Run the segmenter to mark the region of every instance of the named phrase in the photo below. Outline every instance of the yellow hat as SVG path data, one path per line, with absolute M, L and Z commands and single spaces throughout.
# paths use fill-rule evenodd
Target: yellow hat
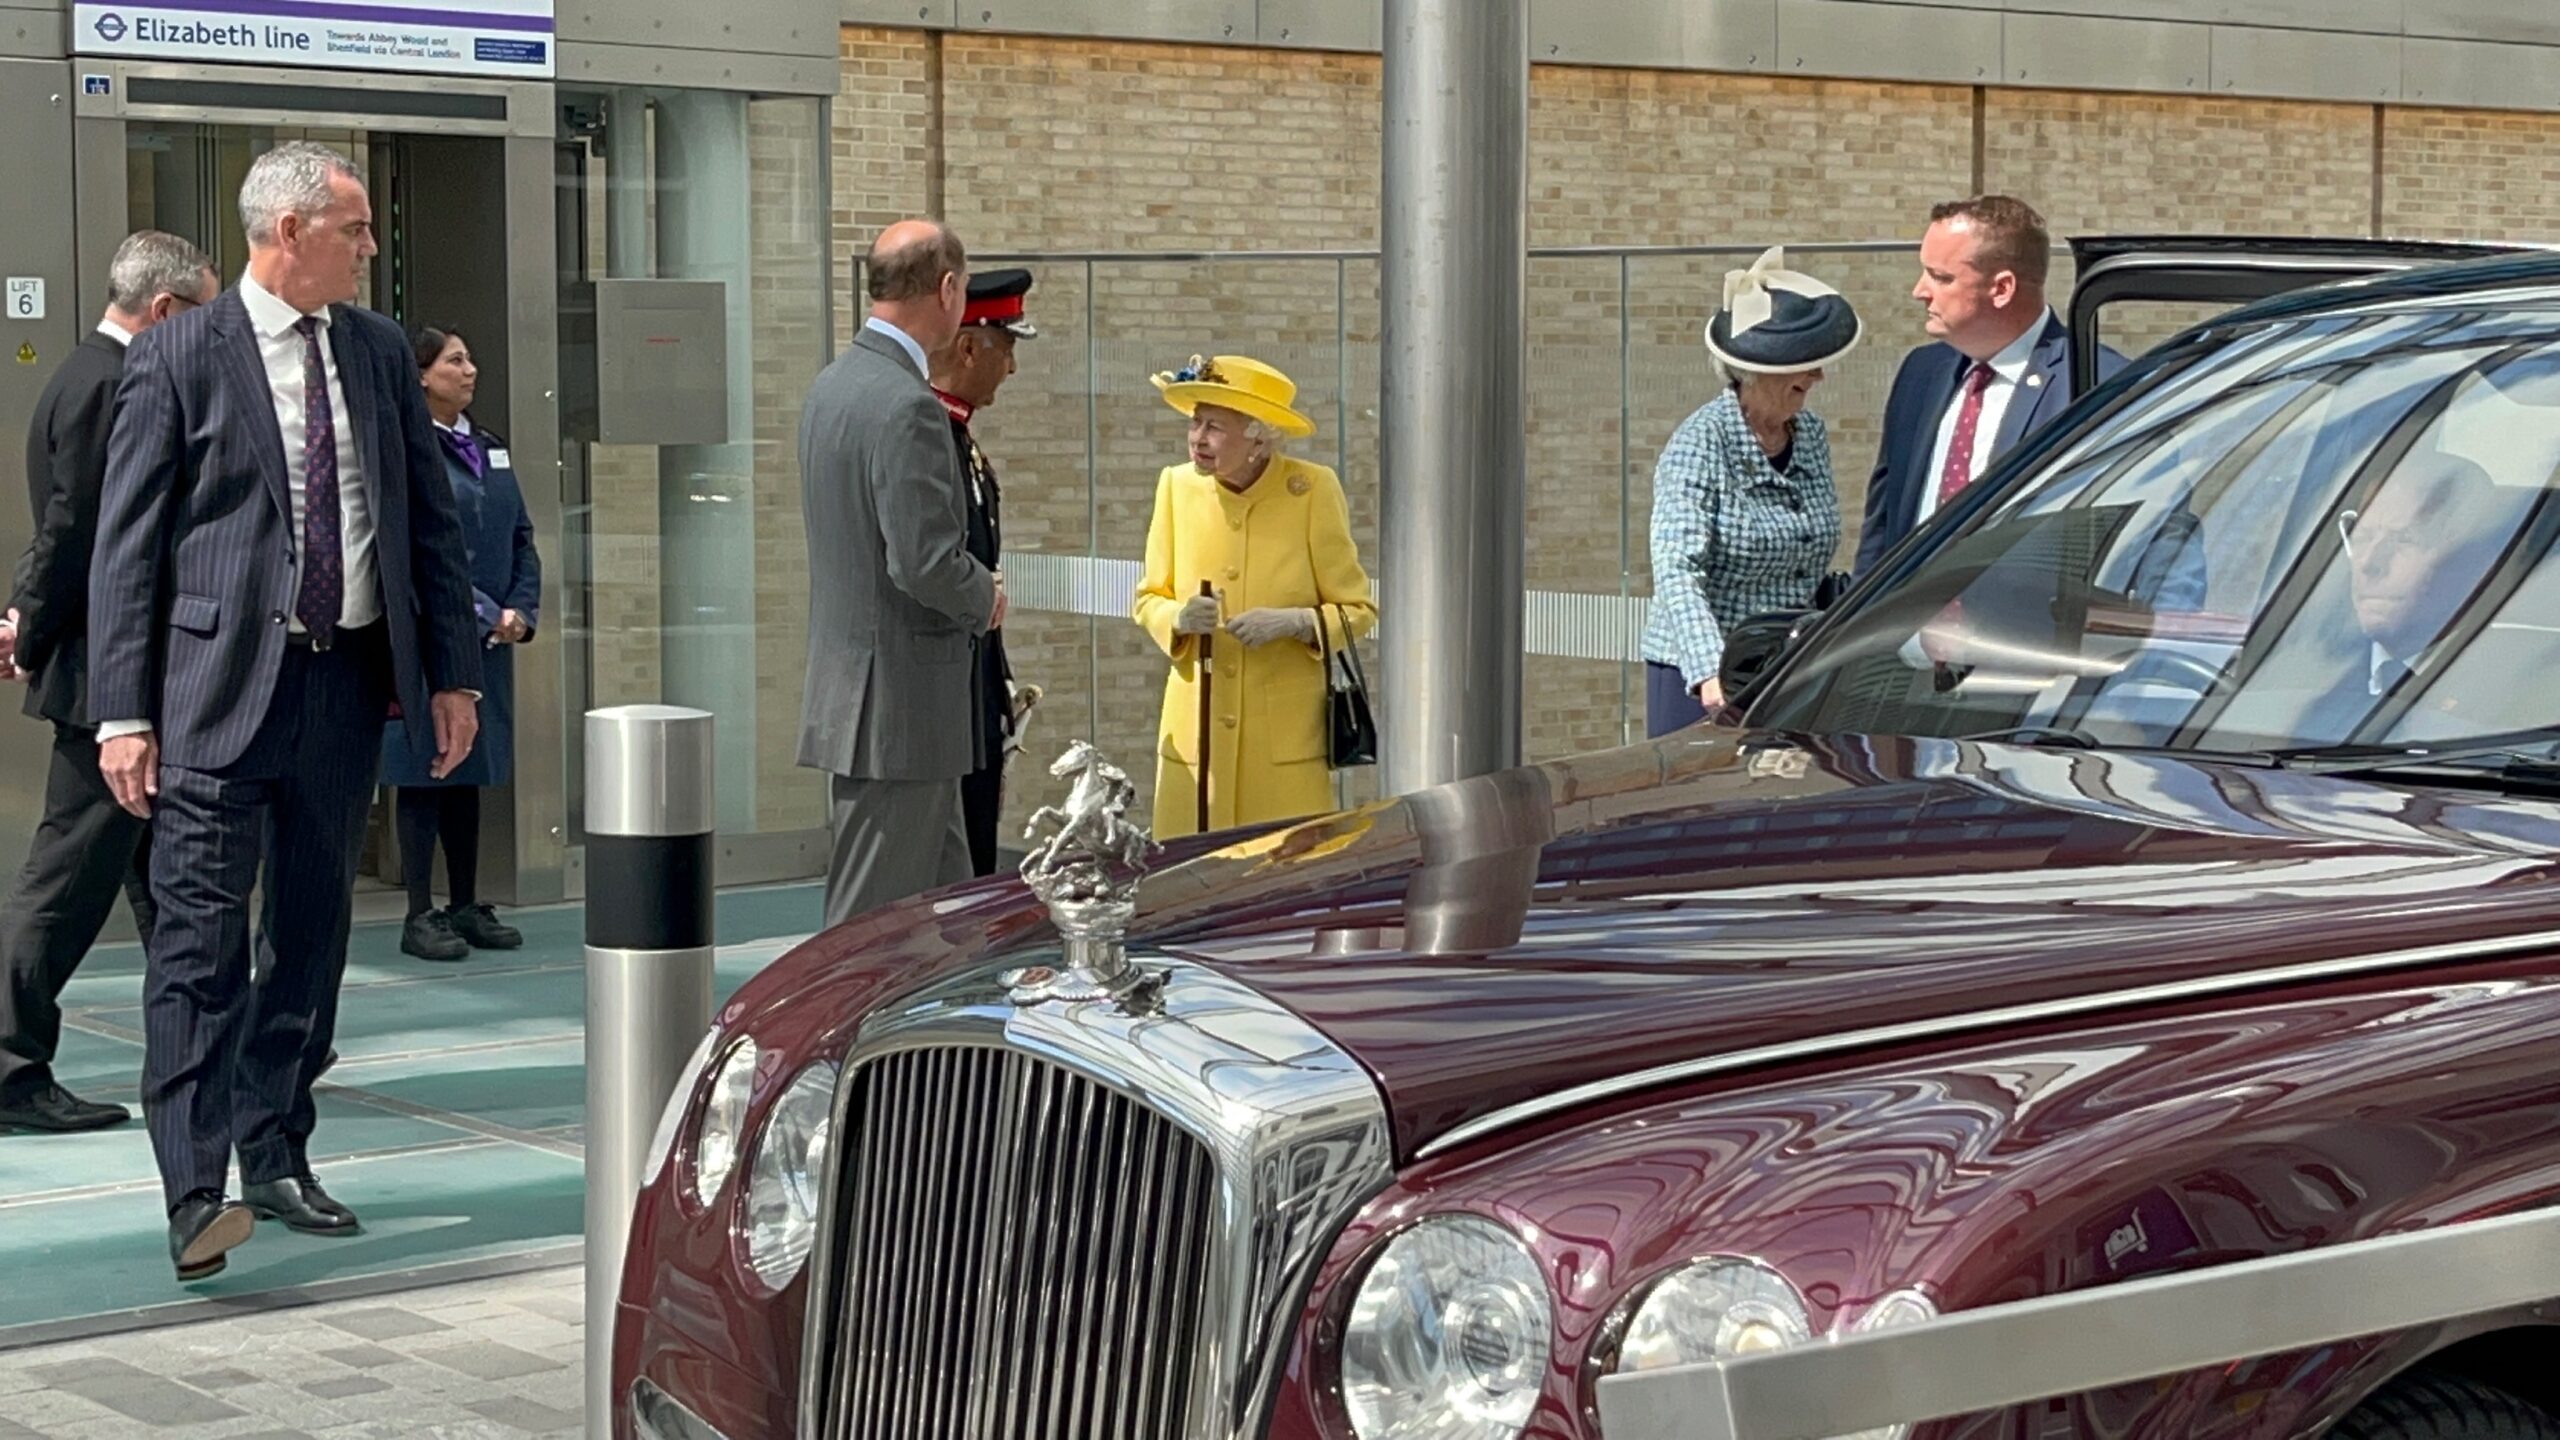
M 1150 378 L 1173 407 L 1188 417 L 1200 403 L 1220 405 L 1265 422 L 1292 438 L 1314 434 L 1315 422 L 1292 407 L 1297 386 L 1278 369 L 1244 356 L 1223 355 L 1208 359 L 1195 355 L 1183 370 L 1156 373 Z

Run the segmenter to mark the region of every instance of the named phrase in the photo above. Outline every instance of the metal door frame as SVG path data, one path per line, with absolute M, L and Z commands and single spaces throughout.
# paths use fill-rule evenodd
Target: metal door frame
M 130 225 L 126 181 L 128 122 L 155 121 L 494 137 L 502 142 L 507 214 L 506 272 L 512 449 L 534 463 L 519 467 L 538 545 L 557 556 L 563 536 L 559 483 L 558 340 L 554 191 L 555 86 L 548 82 L 74 58 L 75 239 L 81 312 L 95 314 L 105 305 L 108 263 Z M 515 660 L 517 763 L 507 824 L 498 838 L 498 865 L 483 867 L 494 897 L 519 906 L 572 898 L 569 888 L 561 645 L 529 646 Z M 545 566 L 544 608 L 557 614 L 560 566 Z M 544 461 L 549 456 L 551 484 L 535 481 Z

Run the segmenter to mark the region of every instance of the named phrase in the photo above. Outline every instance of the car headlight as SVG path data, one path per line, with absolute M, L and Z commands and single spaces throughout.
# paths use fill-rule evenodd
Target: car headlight
M 1717 1256 L 1692 1264 L 1654 1284 L 1624 1330 L 1614 1368 L 1622 1373 L 1701 1363 L 1785 1348 L 1811 1340 L 1812 1330 L 1802 1295 L 1780 1274 L 1758 1261 Z
M 1921 1324 L 1938 1318 L 1940 1311 L 1932 1299 L 1919 1288 L 1907 1288 L 1889 1293 L 1871 1304 L 1848 1329 L 1848 1334 L 1857 1335 Z M 1900 1440 L 1910 1432 L 1910 1425 L 1901 1425 L 1858 1432 L 1840 1440 Z
M 752 1037 L 742 1037 L 724 1056 L 707 1099 L 697 1137 L 694 1168 L 695 1198 L 709 1207 L 738 1159 L 759 1051 Z
M 1360 1440 L 1510 1440 L 1521 1433 L 1537 1405 L 1550 1356 L 1552 1308 L 1543 1274 L 1528 1248 L 1503 1226 L 1470 1216 L 1427 1220 L 1393 1238 L 1376 1257 L 1354 1298 L 1341 1356 L 1344 1402 Z
M 1613 1368 L 1622 1373 L 1717 1361 L 1809 1344 L 1813 1331 L 1802 1295 L 1783 1275 L 1759 1261 L 1714 1256 L 1695 1263 L 1659 1281 L 1645 1296 L 1624 1329 Z M 1879 1298 L 1846 1331 L 1860 1334 L 1918 1324 L 1938 1317 L 1937 1307 L 1923 1291 L 1910 1287 Z M 1869 1430 L 1834 1440 L 1902 1440 L 1908 1426 Z
M 778 1293 L 795 1276 L 811 1251 L 839 1066 L 823 1061 L 803 1070 L 774 1105 L 760 1132 L 752 1163 L 744 1225 L 751 1268 L 766 1285 Z
M 716 1026 L 707 1031 L 686 1063 L 668 1097 L 647 1148 L 640 1184 L 643 1190 L 655 1182 L 673 1148 L 674 1139 L 688 1110 L 699 1078 L 720 1035 Z

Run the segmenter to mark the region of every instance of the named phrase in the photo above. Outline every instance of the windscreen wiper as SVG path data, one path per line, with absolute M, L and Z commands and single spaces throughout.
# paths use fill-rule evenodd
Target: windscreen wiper
M 2550 753 L 2560 742 L 2560 724 L 2469 736 L 2434 742 L 2407 741 L 2376 744 L 2338 744 L 2277 749 L 2258 752 L 2280 767 L 2323 773 L 2353 773 L 2361 770 L 2426 765 L 2454 765 L 2482 759 L 2502 759 L 2531 765 L 2552 763 Z

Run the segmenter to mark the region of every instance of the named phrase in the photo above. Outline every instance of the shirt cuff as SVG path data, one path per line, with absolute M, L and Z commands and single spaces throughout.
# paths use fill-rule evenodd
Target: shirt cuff
M 102 722 L 98 728 L 98 740 L 100 744 L 131 735 L 150 734 L 154 728 L 152 722 L 141 720 L 117 720 Z

